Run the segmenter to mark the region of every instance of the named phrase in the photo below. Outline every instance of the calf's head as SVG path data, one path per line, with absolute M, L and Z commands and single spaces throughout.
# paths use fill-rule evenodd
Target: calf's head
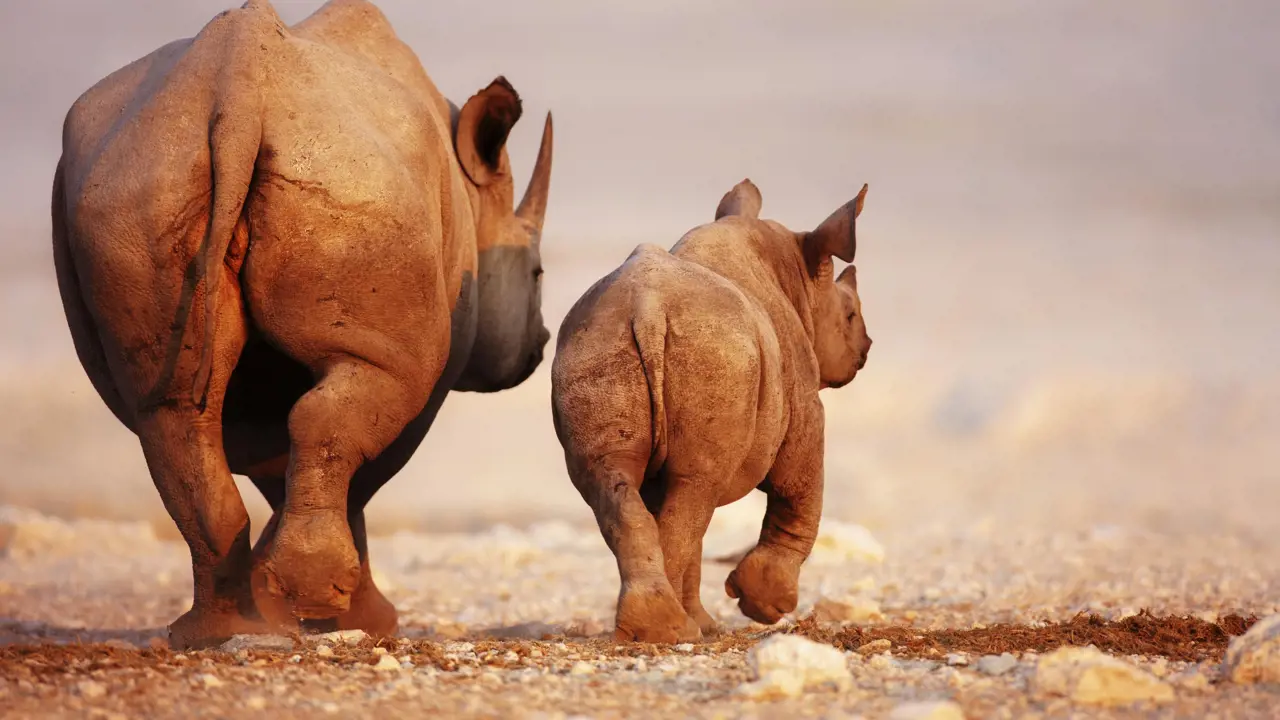
M 867 190 L 865 183 L 858 195 L 833 213 L 812 232 L 793 233 L 774 221 L 760 221 L 759 230 L 776 236 L 770 246 L 797 248 L 802 259 L 805 289 L 812 321 L 812 344 L 817 360 L 822 387 L 840 387 L 851 381 L 866 363 L 872 341 L 868 335 L 857 290 L 856 269 L 851 263 L 836 277 L 834 270 L 834 258 L 853 263 L 856 249 L 855 222 L 862 209 Z M 716 220 L 729 214 L 757 219 L 763 202 L 758 188 L 748 180 L 744 180 L 723 197 L 716 211 Z
M 470 98 L 454 116 L 454 142 L 457 158 L 472 187 L 470 192 L 477 234 L 477 332 L 469 360 L 454 388 L 462 391 L 492 392 L 514 387 L 529 377 L 541 362 L 545 345 L 550 337 L 541 313 L 542 270 L 540 244 L 549 188 L 553 139 L 552 120 L 548 112 L 533 174 L 519 206 L 513 209 L 514 185 L 506 147 L 507 136 L 522 114 L 521 99 L 505 78 L 500 77 Z

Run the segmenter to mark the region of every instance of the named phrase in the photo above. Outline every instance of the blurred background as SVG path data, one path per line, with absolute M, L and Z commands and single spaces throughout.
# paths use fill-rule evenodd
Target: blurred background
M 572 301 L 643 241 L 670 247 L 687 229 L 710 220 L 721 193 L 748 175 L 764 191 L 764 214 L 797 230 L 811 228 L 868 182 L 871 189 L 859 226 L 858 281 L 875 347 L 866 370 L 848 388 L 827 392 L 827 513 L 886 533 L 921 527 L 1083 527 L 1115 522 L 1177 532 L 1227 532 L 1263 539 L 1274 536 L 1280 504 L 1280 231 L 1280 5 L 1271 0 L 1002 1 L 704 0 L 489 2 L 384 0 L 379 4 L 441 89 L 458 104 L 501 73 L 523 94 L 525 113 L 509 145 L 519 188 L 527 181 L 544 112 L 554 110 L 557 142 L 545 241 L 544 311 L 553 333 Z M 78 366 L 60 306 L 49 251 L 49 197 L 63 117 L 76 97 L 106 74 L 174 39 L 195 34 L 228 0 L 0 3 L 0 439 L 0 501 L 64 515 L 150 519 L 174 537 L 133 436 L 116 424 Z M 453 394 L 415 460 L 371 505 L 374 531 L 447 529 L 555 517 L 589 525 L 591 515 L 568 481 L 550 420 L 548 362 L 521 388 L 490 396 Z M 286 23 L 300 20 L 322 3 L 276 2 Z M 266 505 L 245 481 L 245 499 L 260 520 Z

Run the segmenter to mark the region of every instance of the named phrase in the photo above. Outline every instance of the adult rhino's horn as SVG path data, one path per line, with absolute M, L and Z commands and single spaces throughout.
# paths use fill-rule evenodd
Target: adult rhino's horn
M 553 125 L 551 113 L 548 112 L 544 126 L 540 147 L 531 178 L 525 193 L 516 211 L 517 216 L 533 224 L 540 232 L 544 222 L 548 196 L 552 163 L 553 137 Z

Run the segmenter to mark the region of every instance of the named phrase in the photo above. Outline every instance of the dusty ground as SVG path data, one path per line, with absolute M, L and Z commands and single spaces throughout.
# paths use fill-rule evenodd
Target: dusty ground
M 954 699 L 970 717 L 1262 717 L 1280 702 L 1280 693 L 1220 682 L 1218 665 L 1228 638 L 1280 607 L 1280 556 L 1228 536 L 1165 535 L 1110 526 L 1077 533 L 921 532 L 881 537 L 881 547 L 854 534 L 823 544 L 803 573 L 800 619 L 770 630 L 743 619 L 721 588 L 730 567 L 713 556 L 750 539 L 757 506 L 726 510 L 712 529 L 702 595 L 728 632 L 705 642 L 677 648 L 614 644 L 607 638 L 617 580 L 611 557 L 593 529 L 558 523 L 449 535 L 400 534 L 374 540 L 373 555 L 389 594 L 403 611 L 402 638 L 379 643 L 328 641 L 324 649 L 302 638 L 287 648 L 174 654 L 163 641 L 163 625 L 185 609 L 189 590 L 185 547 L 155 538 L 145 524 L 58 522 L 8 508 L 7 557 L 0 561 L 0 690 L 9 717 L 203 717 L 422 714 L 480 717 L 671 717 L 887 717 L 897 705 L 911 700 Z M 1037 693 L 1030 683 L 1037 656 L 1064 644 L 1091 644 L 1165 678 L 1177 691 L 1174 704 L 1098 711 Z M 796 632 L 847 650 L 856 685 L 846 692 L 814 690 L 792 700 L 763 703 L 733 695 L 750 674 L 745 653 L 763 634 Z M 843 627 L 807 619 L 820 599 L 850 603 L 880 617 Z M 1018 662 L 998 676 L 980 668 L 980 657 L 1009 651 Z M 890 641 L 888 654 L 859 654 L 858 649 L 881 638 Z M 397 659 L 390 669 L 374 667 L 383 651 Z

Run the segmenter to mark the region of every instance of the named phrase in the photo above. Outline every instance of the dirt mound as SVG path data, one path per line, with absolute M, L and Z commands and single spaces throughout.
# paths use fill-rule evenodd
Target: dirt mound
M 1037 626 L 1000 624 L 974 629 L 947 629 L 926 631 L 904 626 L 828 629 L 807 617 L 789 631 L 851 650 L 877 640 L 889 639 L 894 655 L 913 657 L 935 657 L 958 652 L 981 655 L 1034 651 L 1044 653 L 1065 646 L 1094 645 L 1102 651 L 1118 655 L 1161 656 L 1171 660 L 1194 662 L 1221 658 L 1231 637 L 1242 634 L 1258 620 L 1256 616 L 1227 615 L 1212 623 L 1193 617 L 1155 616 L 1144 610 L 1137 615 L 1116 622 L 1082 613 L 1068 621 Z

